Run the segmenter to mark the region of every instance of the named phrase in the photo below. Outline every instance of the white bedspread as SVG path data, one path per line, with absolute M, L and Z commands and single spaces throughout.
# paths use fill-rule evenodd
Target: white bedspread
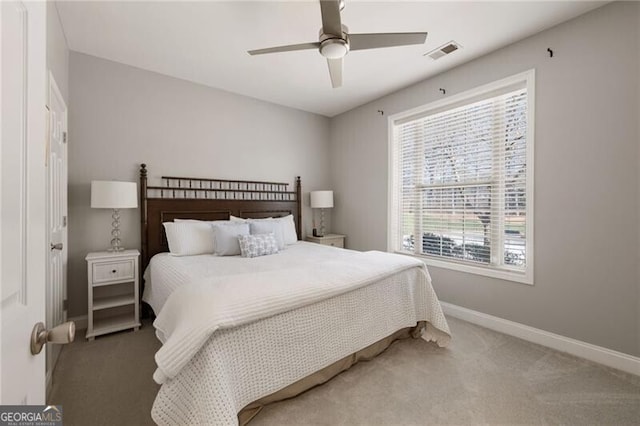
M 162 386 L 154 403 L 151 416 L 159 424 L 236 424 L 238 411 L 249 403 L 278 390 L 405 327 L 413 326 L 419 321 L 428 321 L 423 338 L 445 346 L 449 340 L 449 329 L 423 263 L 408 257 L 376 252 L 361 253 L 299 242 L 279 255 L 253 259 L 215 259 L 211 257 L 163 258 L 155 264 L 173 271 L 172 287 L 163 289 L 157 287 L 161 277 L 151 269 L 147 272 L 153 288 L 145 292 L 145 300 L 151 303 L 158 316 L 155 325 L 164 344 L 155 357 L 159 368 L 153 376 Z M 223 277 L 201 279 L 215 271 L 224 273 Z M 253 260 L 247 273 L 246 260 Z
M 324 300 L 356 289 L 410 268 L 424 268 L 424 263 L 409 257 L 373 251 L 350 256 L 346 259 L 318 262 L 311 266 L 291 268 L 265 272 L 240 274 L 206 279 L 177 289 L 167 301 L 154 323 L 159 339 L 164 343 L 155 357 L 158 367 L 153 378 L 160 384 L 177 375 L 216 330 L 238 326 Z M 433 336 L 437 343 L 445 345 L 448 340 L 446 324 L 440 324 L 443 332 L 440 336 Z
M 289 246 L 278 254 L 254 258 L 243 258 L 239 256 L 231 256 L 220 257 L 212 255 L 202 255 L 178 257 L 165 253 L 158 254 L 152 258 L 144 276 L 146 285 L 144 289 L 143 300 L 151 306 L 156 314 L 159 314 L 170 294 L 178 288 L 188 283 L 194 282 L 202 278 L 271 271 L 291 268 L 292 266 L 303 267 L 311 267 L 319 262 L 334 260 L 340 258 L 345 259 L 356 255 L 360 252 L 349 250 L 337 250 L 332 247 L 300 241 L 295 244 Z

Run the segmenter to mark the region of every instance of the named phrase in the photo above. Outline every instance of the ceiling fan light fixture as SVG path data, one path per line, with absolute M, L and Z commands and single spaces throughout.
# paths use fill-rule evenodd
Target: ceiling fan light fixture
M 337 38 L 333 38 L 322 41 L 320 47 L 320 54 L 324 57 L 328 59 L 338 59 L 344 57 L 349 51 L 349 44 L 346 40 Z
M 247 51 L 251 55 L 256 55 L 303 50 L 317 49 L 322 56 L 327 59 L 332 86 L 336 88 L 342 86 L 343 58 L 352 50 L 356 51 L 362 50 L 424 44 L 427 36 L 427 32 L 379 33 L 350 34 L 346 25 L 342 24 L 341 12 L 345 5 L 345 0 L 319 0 L 322 22 L 322 26 L 319 31 L 319 38 L 318 42 L 312 42 L 253 50 Z

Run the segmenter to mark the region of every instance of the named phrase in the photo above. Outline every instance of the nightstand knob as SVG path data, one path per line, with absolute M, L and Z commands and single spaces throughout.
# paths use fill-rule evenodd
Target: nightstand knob
M 110 271 L 113 273 L 116 273 L 118 271 L 114 269 L 115 270 Z

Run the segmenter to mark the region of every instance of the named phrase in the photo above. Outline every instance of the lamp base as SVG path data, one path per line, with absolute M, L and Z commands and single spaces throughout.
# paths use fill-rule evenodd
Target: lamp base
M 317 236 L 320 237 L 324 237 L 325 235 L 325 229 L 324 212 L 324 208 L 320 208 L 321 212 L 320 227 L 319 232 Z
M 111 234 L 113 238 L 110 242 L 111 246 L 107 251 L 110 252 L 120 252 L 125 250 L 125 248 L 121 246 L 120 233 L 120 220 L 119 209 L 114 209 L 112 216 L 113 221 L 112 224 L 112 229 Z

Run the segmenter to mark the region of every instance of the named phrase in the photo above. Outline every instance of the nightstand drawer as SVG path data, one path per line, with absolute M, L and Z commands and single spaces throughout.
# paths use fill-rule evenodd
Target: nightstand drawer
M 345 248 L 345 235 L 337 234 L 327 234 L 322 237 L 311 236 L 307 236 L 307 241 L 323 245 L 331 246 L 339 248 Z
M 118 280 L 133 280 L 135 271 L 134 260 L 126 260 L 122 261 L 93 263 L 93 284 L 96 284 Z
M 323 240 L 320 244 L 332 246 L 342 248 L 344 248 L 344 240 L 343 236 L 338 238 L 327 238 Z

